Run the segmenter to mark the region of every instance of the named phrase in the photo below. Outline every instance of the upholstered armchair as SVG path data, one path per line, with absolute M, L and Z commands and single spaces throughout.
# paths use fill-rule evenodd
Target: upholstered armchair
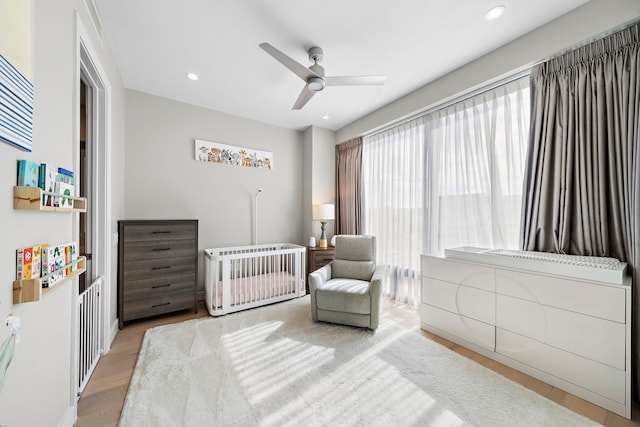
M 376 266 L 376 240 L 374 236 L 336 235 L 334 260 L 323 267 L 309 274 L 312 318 L 314 322 L 320 321 L 368 328 L 373 330 L 378 327 L 381 314 L 381 305 L 382 285 L 384 273 L 382 267 Z

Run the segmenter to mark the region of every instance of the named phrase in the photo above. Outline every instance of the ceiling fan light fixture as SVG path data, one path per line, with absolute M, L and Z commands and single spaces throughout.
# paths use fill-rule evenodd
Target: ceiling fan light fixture
M 494 20 L 501 16 L 504 12 L 506 8 L 502 5 L 498 5 L 489 10 L 485 15 L 485 19 L 489 21 Z
M 312 77 L 308 80 L 307 84 L 308 88 L 312 91 L 317 92 L 323 90 L 325 86 L 325 80 L 319 77 Z
M 189 73 L 187 73 L 186 76 L 189 80 L 195 81 L 198 80 L 198 76 L 195 73 L 191 72 Z

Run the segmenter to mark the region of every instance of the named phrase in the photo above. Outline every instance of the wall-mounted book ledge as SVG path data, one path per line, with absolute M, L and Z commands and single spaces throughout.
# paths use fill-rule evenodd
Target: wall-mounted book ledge
M 14 186 L 14 209 L 38 210 L 45 211 L 72 212 L 86 212 L 87 200 L 85 197 L 79 197 L 61 194 L 45 191 L 37 187 Z M 55 206 L 47 206 L 43 204 L 43 196 L 51 196 L 52 198 L 65 199 L 70 206 L 69 207 Z
M 86 257 L 82 256 L 61 268 L 60 270 L 76 266 L 75 270 L 67 275 L 62 279 L 47 288 L 42 288 L 42 281 L 59 272 L 59 270 L 53 273 L 47 274 L 39 278 L 20 280 L 13 281 L 13 303 L 17 304 L 41 300 L 48 292 L 58 287 L 67 281 L 85 272 L 86 268 Z

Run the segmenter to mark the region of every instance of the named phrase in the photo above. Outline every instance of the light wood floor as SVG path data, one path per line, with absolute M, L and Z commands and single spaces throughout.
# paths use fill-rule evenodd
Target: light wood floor
M 204 303 L 201 302 L 197 315 L 189 311 L 128 323 L 117 335 L 108 354 L 101 359 L 78 403 L 78 419 L 75 427 L 90 427 L 117 426 L 144 333 L 148 328 L 208 316 Z M 634 420 L 628 420 L 561 390 L 501 364 L 435 335 L 421 330 L 422 335 L 439 343 L 568 408 L 608 427 L 640 426 L 639 404 L 633 407 Z M 384 308 L 386 314 L 391 316 L 398 322 L 410 327 L 419 326 L 419 311 L 404 305 L 385 301 Z

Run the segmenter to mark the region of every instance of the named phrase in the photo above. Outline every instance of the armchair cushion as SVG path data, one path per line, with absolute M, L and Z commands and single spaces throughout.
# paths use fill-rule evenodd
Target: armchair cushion
M 370 281 L 376 266 L 373 261 L 356 261 L 340 259 L 334 259 L 332 262 L 332 278 L 348 278 L 366 281 Z
M 317 305 L 325 310 L 362 314 L 370 314 L 371 310 L 370 298 L 368 298 L 370 283 L 367 281 L 348 279 L 339 279 L 330 280 L 323 284 L 316 291 L 315 297 Z M 336 298 L 336 292 L 339 292 L 340 297 Z
M 357 261 L 376 261 L 376 247 L 375 237 L 371 236 L 347 235 L 336 236 L 336 243 L 334 259 Z

